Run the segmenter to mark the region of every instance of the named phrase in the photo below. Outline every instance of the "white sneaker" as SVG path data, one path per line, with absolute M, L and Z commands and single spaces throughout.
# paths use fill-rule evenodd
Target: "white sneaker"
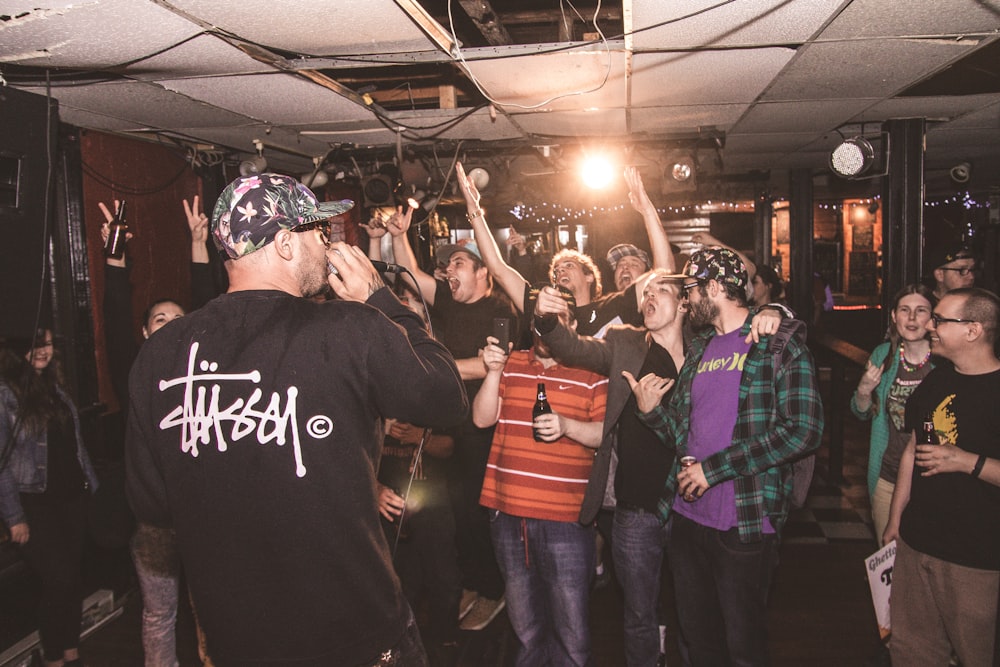
M 476 631 L 481 630 L 488 626 L 492 620 L 505 608 L 505 599 L 502 595 L 499 600 L 493 600 L 483 597 L 478 597 L 469 613 L 463 618 L 460 624 L 460 629 L 465 630 Z

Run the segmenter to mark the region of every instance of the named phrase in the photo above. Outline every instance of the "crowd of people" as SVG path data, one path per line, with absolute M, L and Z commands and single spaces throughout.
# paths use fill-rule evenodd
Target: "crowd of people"
M 330 239 L 330 219 L 352 208 L 350 200 L 322 202 L 296 179 L 272 173 L 241 177 L 225 188 L 209 218 L 197 199 L 182 202 L 192 239 L 190 313 L 176 300 L 157 300 L 142 317 L 142 345 L 133 336 L 128 261 L 107 258 L 104 305 L 112 381 L 126 415 L 126 491 L 138 525 L 130 546 L 143 601 L 142 638 L 146 667 L 177 667 L 175 628 L 183 571 L 204 665 L 453 665 L 461 631 L 481 631 L 505 609 L 516 639 L 516 665 L 593 665 L 588 606 L 608 552 L 624 598 L 625 665 L 665 666 L 664 604 L 678 604 L 679 655 L 689 666 L 768 665 L 767 603 L 783 526 L 809 481 L 799 467 L 819 448 L 825 414 L 805 327 L 782 302 L 783 285 L 775 272 L 702 232 L 691 239 L 700 245 L 680 264 L 636 169 L 625 171 L 630 203 L 643 220 L 648 243 L 622 242 L 606 253 L 615 289 L 605 290 L 597 260 L 575 249 L 555 252 L 542 277 L 523 259 L 524 237 L 512 232 L 509 258 L 493 237 L 477 189 L 459 162 L 455 169 L 474 238 L 435 248 L 433 269 L 418 260 L 410 241 L 412 208 L 365 222 L 370 252 Z M 850 404 L 855 416 L 872 422 L 868 479 L 877 536 L 897 542 L 891 656 L 897 665 L 994 664 L 1000 545 L 988 527 L 1000 512 L 1000 453 L 994 439 L 1000 361 L 994 352 L 1000 300 L 973 285 L 976 258 L 964 248 L 942 255 L 932 288 L 911 284 L 894 297 L 887 340 L 874 350 Z M 0 350 L 0 516 L 42 582 L 40 634 L 47 666 L 78 665 L 84 496 L 98 486 L 47 329 Z M 225 260 L 228 288 L 220 294 L 209 274 L 209 238 Z M 387 235 L 400 274 L 388 281 L 374 266 Z M 661 600 L 661 576 L 668 561 L 676 600 Z M 916 435 L 929 418 L 940 445 L 917 444 Z M 538 394 L 545 393 L 551 410 L 533 415 Z M 113 208 L 99 205 L 109 224 Z

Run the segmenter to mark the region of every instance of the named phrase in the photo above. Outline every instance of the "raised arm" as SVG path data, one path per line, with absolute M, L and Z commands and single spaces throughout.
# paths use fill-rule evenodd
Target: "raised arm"
M 498 340 L 490 335 L 487 339 L 487 346 L 483 349 L 482 362 L 486 370 L 482 384 L 473 402 L 472 411 L 473 423 L 480 428 L 487 428 L 494 425 L 498 421 L 502 402 L 499 391 L 502 372 L 508 358 L 507 351 L 502 350 L 498 345 Z
M 654 205 L 648 196 L 637 168 L 633 167 L 627 167 L 624 173 L 625 179 L 629 189 L 629 200 L 634 209 L 643 217 L 652 253 L 653 268 L 662 268 L 675 273 L 677 269 L 668 237 Z
M 524 309 L 525 278 L 505 261 L 495 240 L 486 222 L 485 216 L 480 206 L 480 194 L 476 186 L 467 176 L 460 162 L 455 164 L 458 182 L 466 202 L 469 220 L 474 231 L 474 235 L 485 265 L 495 280 L 507 294 L 517 309 L 523 313 Z
M 191 233 L 192 245 L 191 261 L 194 263 L 205 264 L 209 263 L 209 255 L 207 246 L 209 221 L 206 215 L 201 208 L 199 195 L 195 195 L 190 203 L 185 198 L 182 202 L 188 226 Z
M 387 228 L 392 238 L 393 253 L 397 264 L 406 268 L 415 276 L 416 286 L 407 274 L 401 274 L 404 280 L 419 291 L 425 303 L 430 306 L 434 305 L 437 284 L 434 277 L 420 269 L 419 264 L 409 242 L 407 235 L 411 222 L 413 209 L 408 206 L 404 214 L 403 207 L 398 207 L 396 211 L 386 222 Z

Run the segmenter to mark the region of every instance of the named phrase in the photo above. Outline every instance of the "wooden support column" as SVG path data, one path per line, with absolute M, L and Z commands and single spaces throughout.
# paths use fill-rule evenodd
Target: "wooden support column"
M 797 169 L 789 173 L 789 191 L 790 271 L 791 279 L 789 301 L 798 318 L 806 322 L 812 322 L 813 316 L 812 286 L 813 266 L 812 252 L 813 242 L 813 186 L 811 170 Z
M 762 190 L 755 196 L 755 242 L 754 246 L 755 256 L 755 261 L 759 264 L 771 265 L 773 204 L 770 194 L 766 190 Z

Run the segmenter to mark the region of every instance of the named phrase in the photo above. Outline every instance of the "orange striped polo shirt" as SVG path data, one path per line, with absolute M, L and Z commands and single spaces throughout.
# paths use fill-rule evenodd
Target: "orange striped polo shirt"
M 568 522 L 577 520 L 593 461 L 595 451 L 565 437 L 551 443 L 535 442 L 532 433 L 532 409 L 536 399 L 538 382 L 544 382 L 549 403 L 555 413 L 583 422 L 604 421 L 608 379 L 593 372 L 556 365 L 546 369 L 535 359 L 532 351 L 515 351 L 511 355 L 503 371 L 499 389 L 502 404 L 492 443 L 480 500 L 481 505 L 518 517 Z

